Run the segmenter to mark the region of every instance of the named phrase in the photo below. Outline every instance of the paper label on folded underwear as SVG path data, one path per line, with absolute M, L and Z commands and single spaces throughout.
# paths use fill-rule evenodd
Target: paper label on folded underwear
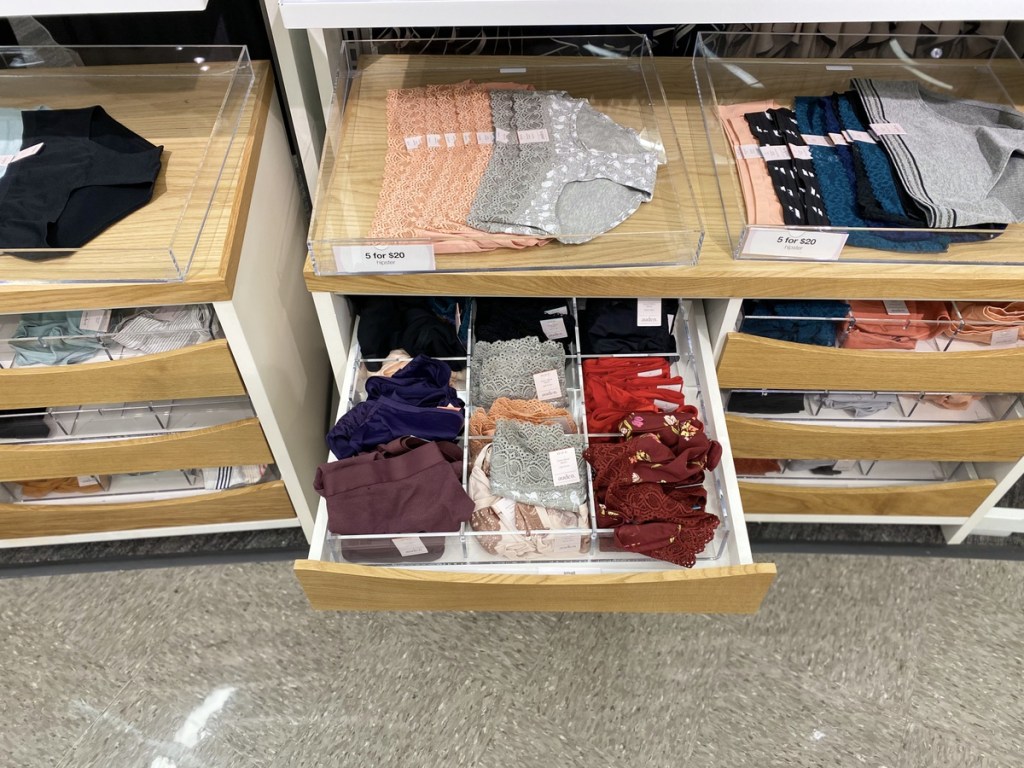
M 653 401 L 654 406 L 661 411 L 670 413 L 678 409 L 678 404 L 662 400 L 655 398 Z
M 540 321 L 541 329 L 549 340 L 556 340 L 564 338 L 568 336 L 564 320 L 560 317 Z
M 891 299 L 887 299 L 882 301 L 887 315 L 909 315 L 910 311 L 905 301 Z
M 98 486 L 100 483 L 96 476 L 77 476 L 77 485 L 82 488 Z
M 844 136 L 840 133 L 829 133 L 828 137 L 833 145 L 840 146 L 844 146 L 848 144 L 848 142 Z
M 851 130 L 845 132 L 852 141 L 857 141 L 867 143 L 877 143 L 870 133 L 863 131 Z
M 831 469 L 840 472 L 850 471 L 856 468 L 857 460 L 837 460 Z
M 426 134 L 427 145 L 428 149 L 436 149 L 441 147 L 442 142 L 442 138 L 441 134 Z
M 537 395 L 537 399 L 544 401 L 560 399 L 563 395 L 556 370 L 547 370 L 533 375 Z
M 491 506 L 511 530 L 516 530 L 516 500 L 502 497 L 496 500 Z
M 332 246 L 338 273 L 383 273 L 428 272 L 436 270 L 436 264 L 433 244 L 387 244 L 383 245 L 344 245 Z
M 1000 345 L 1015 344 L 1018 338 L 1018 331 L 1017 327 L 1007 328 L 993 331 L 991 335 L 990 345 L 995 346 Z
M 44 143 L 38 143 L 11 155 L 0 155 L 0 166 L 6 166 L 36 154 L 44 147 Z
M 458 137 L 456 133 L 444 133 L 445 143 L 447 148 L 451 149 L 455 147 L 458 141 Z
M 509 133 L 507 130 L 500 128 L 495 128 L 495 142 L 503 144 L 507 144 L 509 140 Z
M 903 135 L 906 133 L 900 124 L 894 123 L 872 123 L 868 126 L 875 135 L 875 136 L 894 135 Z
M 637 377 L 649 378 L 658 377 L 663 374 L 661 367 L 657 369 L 648 371 L 642 371 L 637 373 Z
M 789 151 L 793 158 L 797 159 L 808 160 L 812 159 L 811 151 L 809 146 L 796 145 L 788 144 Z
M 79 324 L 79 329 L 84 330 L 100 332 L 104 332 L 108 330 L 111 316 L 111 309 L 99 309 L 97 310 L 83 310 Z
M 822 135 L 800 134 L 805 143 L 810 146 L 822 146 L 826 147 L 831 146 L 831 142 L 828 137 Z
M 759 145 L 746 144 L 744 145 L 739 145 L 735 147 L 736 155 L 738 159 L 749 160 L 760 160 L 762 157 Z
M 770 146 L 764 146 L 760 147 L 760 153 L 765 161 L 776 161 L 789 160 L 791 156 L 786 145 L 772 145 Z
M 667 317 L 667 324 L 670 329 L 674 328 L 675 320 L 675 314 L 670 313 Z
M 575 448 L 570 447 L 549 452 L 549 459 L 551 467 L 553 482 L 556 487 L 580 483 L 580 477 Z
M 494 132 L 488 131 L 478 131 L 476 134 L 477 143 L 481 145 L 493 145 L 494 143 L 495 136 Z
M 660 327 L 662 324 L 662 303 L 661 299 L 637 299 L 637 327 Z
M 551 533 L 549 537 L 551 548 L 553 554 L 579 554 L 581 545 L 581 538 L 579 534 L 557 534 Z
M 419 135 L 407 136 L 404 139 L 407 150 L 411 151 L 419 149 L 422 145 L 423 140 L 423 136 Z
M 741 247 L 741 254 L 752 256 L 764 256 L 817 261 L 833 261 L 838 259 L 848 237 L 848 233 L 834 233 L 806 230 L 749 227 Z
M 539 143 L 550 141 L 547 129 L 542 128 L 537 129 L 523 130 L 517 131 L 517 137 L 520 144 Z
M 403 557 L 408 557 L 425 554 L 428 552 L 421 539 L 417 536 L 407 536 L 403 537 L 393 537 L 392 542 L 396 548 Z
M 568 315 L 568 307 L 564 306 L 549 309 L 544 311 L 544 314 L 549 315 Z

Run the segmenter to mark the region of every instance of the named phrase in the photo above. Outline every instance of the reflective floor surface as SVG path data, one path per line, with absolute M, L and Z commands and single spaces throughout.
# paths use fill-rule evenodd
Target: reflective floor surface
M 330 614 L 311 611 L 286 562 L 8 578 L 0 582 L 0 765 L 16 768 L 225 768 L 347 766 L 525 768 L 725 767 L 1021 768 L 1024 751 L 1024 562 L 849 556 L 779 555 L 779 577 L 757 617 L 553 614 Z

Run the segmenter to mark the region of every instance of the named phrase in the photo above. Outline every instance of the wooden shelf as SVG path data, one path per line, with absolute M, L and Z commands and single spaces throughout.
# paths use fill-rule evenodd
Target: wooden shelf
M 600 296 L 684 296 L 696 298 L 755 298 L 759 297 L 948 299 L 952 297 L 963 299 L 1010 300 L 1024 296 L 1024 270 L 1019 266 L 939 265 L 741 261 L 734 260 L 695 89 L 691 60 L 670 58 L 656 60 L 703 220 L 705 237 L 697 267 L 613 268 L 563 270 L 375 275 L 316 276 L 308 258 L 304 272 L 309 290 L 354 294 L 393 294 L 506 296 L 557 295 Z M 998 240 L 985 245 L 991 248 L 1003 247 Z
M 0 16 L 15 16 L 24 15 L 29 12 L 34 16 L 98 14 L 124 13 L 128 11 L 135 13 L 160 12 L 201 11 L 206 9 L 209 0 L 135 0 L 128 8 L 122 0 L 85 0 L 81 2 L 73 0 L 33 0 L 31 7 L 27 7 L 24 0 L 0 0 Z

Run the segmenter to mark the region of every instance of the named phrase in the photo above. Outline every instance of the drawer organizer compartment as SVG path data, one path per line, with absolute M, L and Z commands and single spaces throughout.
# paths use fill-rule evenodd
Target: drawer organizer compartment
M 736 465 L 740 489 L 747 518 L 753 521 L 799 520 L 808 516 L 820 516 L 819 522 L 925 523 L 930 522 L 952 523 L 965 521 L 996 487 L 996 481 L 981 477 L 973 464 L 968 462 L 844 460 L 785 460 L 773 462 L 737 458 Z
M 673 347 L 665 352 L 618 355 L 581 354 L 579 323 L 569 337 L 561 401 L 572 418 L 571 428 L 560 415 L 562 432 L 576 430 L 584 445 L 623 439 L 620 433 L 591 433 L 587 416 L 588 360 L 630 357 L 647 363 L 660 357 L 683 382 L 673 385 L 688 405 L 695 405 L 708 437 L 722 441 L 726 455 L 716 470 L 706 473 L 700 486 L 707 495 L 706 509 L 721 521 L 691 570 L 618 547 L 613 529 L 601 526 L 595 501 L 595 476 L 588 464 L 580 480 L 586 489 L 585 506 L 575 512 L 543 510 L 549 516 L 535 532 L 512 522 L 514 516 L 527 514 L 520 505 L 490 502 L 499 515 L 512 514 L 493 528 L 462 523 L 454 530 L 433 532 L 413 531 L 383 534 L 341 535 L 328 532 L 327 502 L 320 504 L 309 560 L 296 563 L 296 571 L 314 607 L 328 609 L 604 610 L 747 612 L 755 610 L 772 578 L 774 566 L 752 564 L 741 510 L 737 504 L 719 402 L 706 396 L 717 391 L 701 306 L 683 301 L 672 314 Z M 463 487 L 471 490 L 476 457 L 488 449 L 491 438 L 477 427 L 478 408 L 472 370 L 454 382 L 467 406 L 465 428 L 459 438 Z M 364 398 L 367 373 L 357 340 L 352 343 L 339 418 Z M 582 300 L 569 300 L 565 314 L 577 321 Z M 477 341 L 471 336 L 465 358 L 456 362 L 467 363 Z
M 747 301 L 737 322 L 737 331 L 729 333 L 718 368 L 721 385 L 732 390 L 747 388 L 836 390 L 966 392 L 1000 393 L 1018 391 L 1024 378 L 1024 318 L 1013 303 L 919 302 Z

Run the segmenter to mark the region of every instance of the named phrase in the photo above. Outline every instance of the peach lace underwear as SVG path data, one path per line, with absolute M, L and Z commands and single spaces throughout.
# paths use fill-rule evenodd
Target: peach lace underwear
M 547 243 L 548 239 L 516 235 L 486 233 L 468 226 L 466 220 L 491 156 L 494 130 L 492 121 L 489 92 L 495 89 L 533 89 L 528 85 L 513 83 L 475 83 L 467 81 L 450 85 L 434 85 L 417 88 L 389 90 L 386 103 L 388 144 L 378 204 L 368 237 L 381 239 L 428 238 L 433 240 L 436 253 L 478 252 L 503 248 L 520 249 Z
M 492 438 L 495 433 L 497 422 L 502 419 L 509 419 L 537 424 L 557 424 L 567 434 L 578 434 L 578 427 L 569 411 L 539 400 L 527 400 L 498 397 L 489 410 L 482 407 L 475 408 L 470 418 L 469 432 L 470 436 Z M 474 460 L 483 446 L 489 444 L 492 440 L 469 440 L 470 455 Z

